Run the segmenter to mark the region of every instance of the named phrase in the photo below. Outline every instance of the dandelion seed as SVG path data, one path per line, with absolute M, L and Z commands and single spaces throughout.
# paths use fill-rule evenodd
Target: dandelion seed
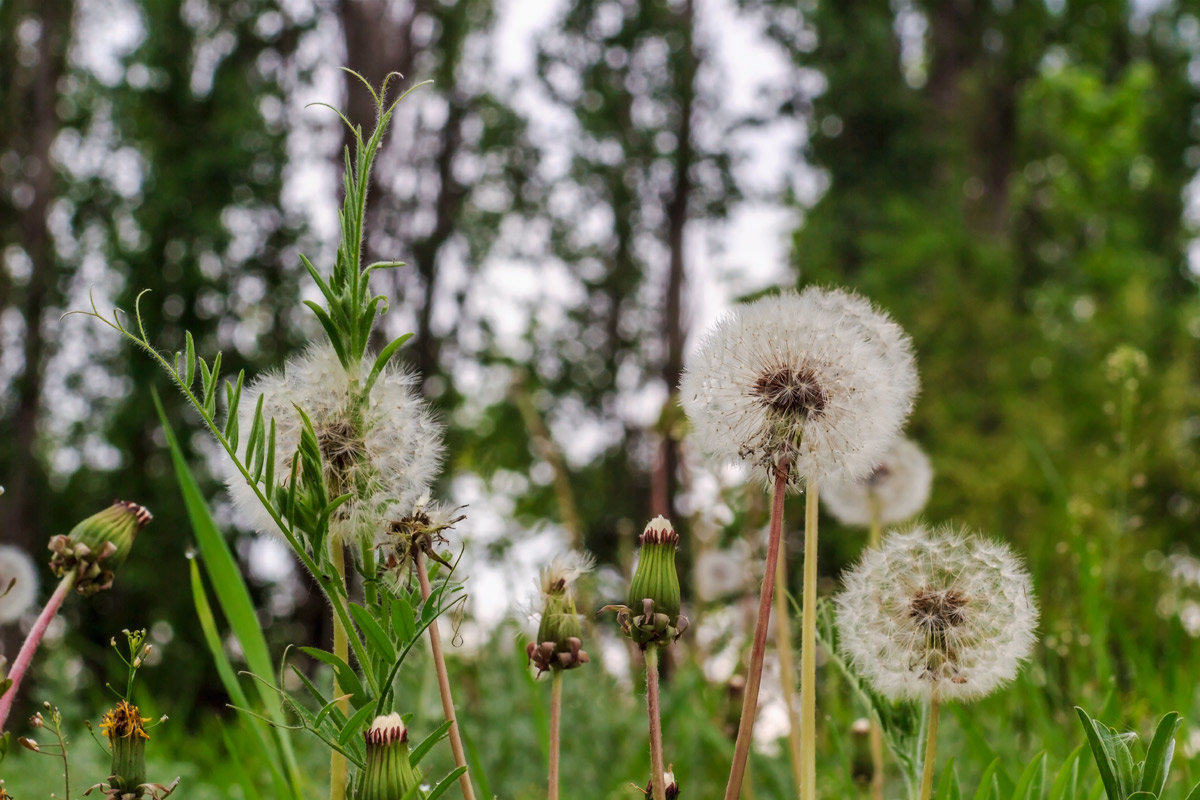
M 592 569 L 594 561 L 590 555 L 572 551 L 555 558 L 540 574 L 538 583 L 541 600 L 541 617 L 535 642 L 529 642 L 526 649 L 528 660 L 538 668 L 539 675 L 545 671 L 577 668 L 590 661 L 586 651 L 582 650 L 582 620 L 577 611 L 574 587 L 577 580 Z
M 812 289 L 765 298 L 734 310 L 712 329 L 687 365 L 680 389 L 682 405 L 691 419 L 700 447 L 714 457 L 750 465 L 757 479 L 769 484 L 776 464 L 785 459 L 790 463 L 789 485 L 796 490 L 807 480 L 855 479 L 869 475 L 899 431 L 912 406 L 918 383 L 909 337 L 890 318 L 861 297 L 838 290 Z
M 892 699 L 928 699 L 936 692 L 942 699 L 968 701 L 983 697 L 1014 678 L 1020 665 L 1030 654 L 1038 615 L 1028 574 L 1007 545 L 946 529 L 932 531 L 918 525 L 905 532 L 890 534 L 878 549 L 872 550 L 845 576 L 845 589 L 837 600 L 837 621 L 842 651 L 879 692 Z
M 38 575 L 36 567 L 30 556 L 18 547 L 5 545 L 0 547 L 0 624 L 12 622 L 20 618 L 36 601 L 38 589 Z
M 821 486 L 822 499 L 828 510 L 845 525 L 866 526 L 872 522 L 873 509 L 877 510 L 879 523 L 890 524 L 903 521 L 919 513 L 928 501 L 933 474 L 929 459 L 916 444 L 906 439 L 897 439 L 871 472 L 863 479 L 830 483 Z
M 326 470 L 325 479 L 330 498 L 349 492 L 354 497 L 338 509 L 330 531 L 339 541 L 364 540 L 374 542 L 388 518 L 410 510 L 436 477 L 442 454 L 442 429 L 416 391 L 416 377 L 400 369 L 387 367 L 377 379 L 366 401 L 359 396 L 374 363 L 371 357 L 365 358 L 355 373 L 348 374 L 330 345 L 315 345 L 286 364 L 282 372 L 263 375 L 247 389 L 239 405 L 239 430 L 250 431 L 260 397 L 265 425 L 275 420 L 276 432 L 274 475 L 281 483 L 289 479 L 302 428 L 301 408 L 312 422 Z M 225 478 L 236 507 L 248 526 L 262 532 L 279 533 L 275 522 L 241 474 L 230 464 Z

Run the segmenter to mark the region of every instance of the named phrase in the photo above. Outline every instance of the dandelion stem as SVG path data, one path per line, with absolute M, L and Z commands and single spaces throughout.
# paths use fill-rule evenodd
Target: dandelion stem
M 12 682 L 8 689 L 0 699 L 0 732 L 10 713 L 23 678 L 46 631 L 75 583 L 76 573 L 72 570 L 63 578 L 39 615 L 21 647 L 11 670 L 7 676 Z
M 552 672 L 552 686 L 549 739 L 549 761 L 548 794 L 549 800 L 559 800 L 559 765 L 563 670 L 555 669 Z
M 816 483 L 810 480 L 806 486 L 804 565 L 802 617 L 801 668 L 801 728 L 803 759 L 803 783 L 801 793 L 802 800 L 816 800 L 815 673 L 817 574 L 818 510 L 818 491 Z
M 337 750 L 332 750 L 331 755 L 330 800 L 342 800 L 346 797 L 348 768 L 345 756 Z M 333 651 L 335 656 L 348 663 L 348 634 L 339 616 L 335 611 L 332 618 L 333 626 Z M 334 540 L 330 547 L 332 562 L 341 586 L 345 588 L 346 570 L 344 548 L 340 541 Z M 342 699 L 337 702 L 340 710 L 348 719 L 350 707 L 348 699 Z M 334 696 L 342 696 L 344 689 L 339 685 L 335 673 L 334 682 Z M 335 602 L 339 601 L 335 598 L 330 598 Z
M 756 714 L 775 579 L 783 522 L 784 503 L 790 464 L 783 460 L 776 468 L 770 522 L 768 549 L 755 630 L 742 708 L 731 771 L 724 796 L 726 800 L 735 800 L 739 797 L 747 764 Z
M 456 715 L 437 622 L 436 621 L 427 628 L 438 681 L 444 716 L 450 723 L 449 738 L 456 767 L 466 767 L 465 751 L 462 742 Z M 432 591 L 427 571 L 424 552 L 418 550 L 415 557 L 415 564 L 423 600 L 428 602 Z M 465 800 L 476 800 L 468 772 L 464 771 L 458 780 Z
M 923 771 L 919 800 L 931 800 L 936 752 L 936 744 L 940 711 L 940 697 L 935 683 L 931 692 L 930 699 L 928 725 L 926 736 Z
M 778 653 L 782 694 L 786 706 L 789 725 L 788 732 L 789 758 L 795 787 L 798 794 L 802 785 L 802 771 L 801 728 L 795 698 L 796 679 L 788 607 L 788 587 L 786 545 L 782 540 L 776 567 L 776 589 L 774 599 L 774 611 L 776 622 L 776 646 Z
M 879 721 L 875 716 L 870 715 L 869 746 L 872 766 L 871 785 L 871 793 L 873 800 L 884 800 L 884 779 L 885 775 L 884 756 L 884 746 L 882 732 Z M 880 503 L 873 493 L 869 493 L 870 511 L 870 523 L 868 533 L 868 547 L 874 548 L 880 545 L 882 528 Z
M 665 800 L 665 774 L 662 739 L 659 696 L 658 653 L 658 645 L 650 644 L 644 652 L 646 673 L 651 765 L 651 784 L 653 800 Z

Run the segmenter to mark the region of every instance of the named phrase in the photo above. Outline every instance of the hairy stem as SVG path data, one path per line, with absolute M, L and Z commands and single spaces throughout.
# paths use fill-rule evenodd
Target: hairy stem
M 437 622 L 436 621 L 428 627 L 428 631 L 441 699 L 445 719 L 451 723 L 449 738 L 456 767 L 467 767 L 466 758 L 457 720 Z M 418 550 L 414 559 L 423 599 L 428 602 L 432 592 L 427 570 L 424 553 Z M 476 800 L 468 772 L 463 772 L 459 779 L 460 786 L 465 800 Z
M 665 800 L 665 774 L 662 739 L 659 696 L 658 655 L 658 647 L 652 643 L 644 652 L 647 684 L 647 702 L 649 721 L 649 733 L 651 764 L 651 784 L 653 800 Z
M 780 666 L 780 678 L 782 694 L 786 706 L 788 719 L 788 751 L 794 784 L 798 793 L 802 784 L 802 772 L 801 727 L 796 705 L 795 693 L 796 681 L 788 607 L 788 590 L 786 544 L 781 541 L 776 568 L 776 587 L 774 601 L 774 611 L 776 623 L 776 645 Z
M 940 710 L 940 698 L 939 693 L 935 684 L 930 696 L 929 715 L 925 746 L 923 772 L 919 800 L 931 800 L 936 752 L 936 743 Z
M 803 781 L 800 797 L 804 800 L 816 800 L 816 735 L 815 674 L 817 574 L 818 510 L 818 490 L 815 482 L 809 480 L 806 487 L 804 563 L 802 618 L 801 665 L 801 707 L 802 769 Z
M 552 685 L 549 742 L 549 761 L 548 794 L 549 800 L 559 800 L 559 765 L 563 670 L 555 669 L 552 673 Z
M 345 800 L 347 788 L 348 770 L 346 757 L 337 750 L 332 750 L 331 755 L 330 800 Z M 333 626 L 333 654 L 348 663 L 349 649 L 347 632 L 338 614 L 334 613 L 332 618 Z M 331 544 L 331 557 L 339 582 L 345 587 L 346 571 L 344 547 L 340 541 L 335 540 Z M 348 699 L 340 699 L 337 706 L 348 719 L 350 706 Z M 342 696 L 344 689 L 339 685 L 335 673 L 334 682 L 334 697 Z
M 781 537 L 789 464 L 784 460 L 776 468 L 770 522 L 768 549 L 755 630 L 741 714 L 730 775 L 724 795 L 725 800 L 737 800 L 740 794 L 748 760 L 757 709 L 759 692 Z
M 11 670 L 7 676 L 12 682 L 8 689 L 0 699 L 0 732 L 10 713 L 23 678 L 28 670 L 34 655 L 49 625 L 56 615 L 67 595 L 74 585 L 77 574 L 73 571 L 63 577 L 51 597 L 43 608 L 21 647 Z
M 869 746 L 872 766 L 871 783 L 871 793 L 873 800 L 883 800 L 885 771 L 884 760 L 884 745 L 881 727 L 875 716 L 870 715 Z M 869 498 L 871 515 L 868 536 L 868 546 L 873 549 L 880 544 L 882 529 L 880 505 L 878 500 L 872 493 Z

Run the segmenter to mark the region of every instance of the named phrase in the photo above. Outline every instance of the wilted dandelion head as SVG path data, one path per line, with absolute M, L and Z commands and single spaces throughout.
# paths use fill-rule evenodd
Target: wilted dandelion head
M 36 566 L 30 556 L 21 549 L 14 546 L 5 545 L 0 547 L 0 625 L 17 620 L 33 605 L 37 597 L 38 587 L 38 575 Z
M 574 586 L 578 579 L 592 570 L 596 560 L 589 554 L 577 551 L 569 551 L 555 557 L 539 574 L 538 585 L 544 605 L 554 602 L 559 598 L 571 597 L 573 606 Z
M 821 499 L 829 511 L 844 524 L 862 526 L 870 525 L 873 507 L 877 507 L 881 524 L 889 524 L 906 520 L 920 512 L 928 501 L 933 474 L 929 459 L 917 445 L 909 440 L 898 437 L 870 474 L 858 479 L 832 482 L 821 486 Z
M 864 298 L 842 291 L 810 287 L 803 292 L 767 297 L 733 310 L 710 331 L 687 364 L 680 389 L 682 404 L 692 422 L 701 449 L 717 457 L 751 466 L 757 478 L 769 483 L 781 459 L 790 462 L 789 485 L 798 489 L 806 480 L 855 479 L 870 473 L 908 416 L 918 383 L 910 339 L 901 328 Z
M 1002 543 L 944 529 L 932 531 L 920 526 L 889 535 L 879 548 L 868 551 L 860 562 L 844 576 L 845 588 L 837 599 L 837 620 L 841 650 L 878 691 L 892 699 L 928 698 L 935 688 L 943 699 L 972 700 L 986 695 L 1015 676 L 1019 666 L 1031 651 L 1038 616 L 1029 576 L 1012 551 Z
M 582 648 L 582 620 L 577 611 L 575 593 L 575 582 L 592 569 L 595 560 L 589 555 L 572 550 L 557 557 L 541 571 L 538 581 L 540 597 L 540 619 L 536 640 L 528 643 L 526 649 L 528 660 L 537 667 L 539 674 L 546 671 L 578 668 L 589 661 L 588 654 Z
M 355 401 L 373 366 L 373 356 L 366 357 L 355 372 L 348 373 L 329 344 L 319 344 L 287 362 L 282 371 L 265 375 L 247 387 L 239 406 L 239 429 L 245 442 L 253 422 L 253 413 L 261 397 L 265 425 L 274 419 L 276 426 L 274 477 L 281 483 L 288 481 L 302 429 L 299 407 L 311 420 L 325 467 L 325 483 L 331 498 L 349 492 L 354 498 L 337 509 L 330 532 L 340 540 L 376 540 L 388 518 L 407 513 L 427 490 L 439 470 L 442 451 L 442 429 L 416 391 L 416 377 L 401 369 L 387 367 L 376 381 L 366 403 Z M 276 524 L 240 473 L 229 463 L 226 476 L 227 487 L 244 522 L 258 531 L 279 533 Z

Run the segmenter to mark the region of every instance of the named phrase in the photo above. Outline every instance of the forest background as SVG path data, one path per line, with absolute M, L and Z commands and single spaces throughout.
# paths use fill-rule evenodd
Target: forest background
M 47 539 L 118 496 L 144 503 L 156 514 L 112 592 L 69 607 L 62 657 L 42 666 L 43 695 L 78 699 L 82 717 L 114 666 L 106 643 L 122 627 L 150 628 L 161 663 L 142 674 L 146 692 L 185 731 L 227 711 L 185 587 L 192 538 L 150 396 L 156 387 L 243 562 L 273 645 L 327 639 L 324 605 L 276 544 L 240 530 L 213 476 L 217 453 L 145 357 L 80 317 L 59 318 L 89 301 L 129 308 L 144 287 L 148 329 L 173 348 L 190 329 L 201 352 L 223 350 L 227 371 L 255 374 L 279 363 L 315 333 L 299 252 L 327 264 L 335 242 L 342 129 L 332 114 L 305 104 L 325 100 L 369 125 L 372 100 L 336 67 L 347 64 L 377 85 L 389 71 L 435 82 L 404 103 L 377 168 L 367 242 L 372 257 L 409 263 L 375 279 L 393 302 L 385 334 L 416 333 L 401 355 L 448 426 L 448 461 L 438 494 L 470 515 L 460 528 L 471 603 L 458 625 L 465 722 L 529 713 L 539 695 L 491 696 L 493 655 L 516 675 L 520 649 L 494 598 L 530 596 L 535 565 L 567 543 L 585 547 L 615 569 L 627 568 L 640 525 L 659 512 L 678 520 L 687 596 L 696 548 L 727 546 L 765 513 L 691 452 L 673 395 L 686 350 L 729 301 L 780 286 L 827 284 L 856 288 L 888 310 L 914 337 L 924 386 L 908 432 L 929 452 L 937 472 L 928 518 L 954 519 L 1010 541 L 1027 556 L 1045 613 L 1030 684 L 1064 731 L 1078 702 L 1134 728 L 1174 707 L 1200 731 L 1196 638 L 1200 633 L 1200 305 L 1200 2 L 950 0 L 493 2 L 4 0 L 0 4 L 0 392 L 0 537 L 39 555 Z M 861 534 L 829 524 L 820 555 L 826 590 L 861 547 Z M 479 744 L 498 784 L 535 785 L 540 767 L 505 766 L 504 749 Z M 1035 714 L 1017 707 L 1007 717 L 1025 734 L 1003 744 L 1027 757 L 1041 747 Z M 12 654 L 21 632 L 10 625 L 1 643 Z

